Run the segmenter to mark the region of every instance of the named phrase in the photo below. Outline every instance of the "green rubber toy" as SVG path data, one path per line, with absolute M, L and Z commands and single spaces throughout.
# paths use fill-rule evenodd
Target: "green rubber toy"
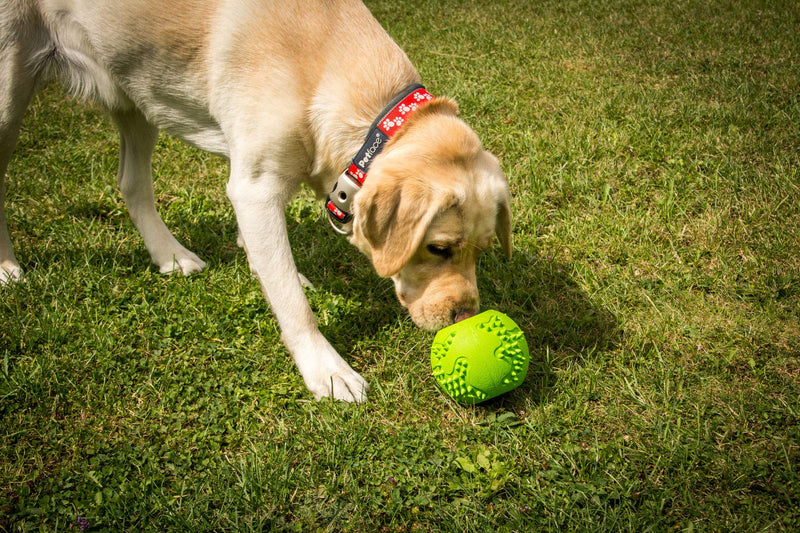
M 431 350 L 432 373 L 439 384 L 450 396 L 460 403 L 477 404 L 513 390 L 523 382 L 529 366 L 529 351 L 523 332 L 511 318 L 499 311 L 489 310 L 442 329 L 436 334 Z

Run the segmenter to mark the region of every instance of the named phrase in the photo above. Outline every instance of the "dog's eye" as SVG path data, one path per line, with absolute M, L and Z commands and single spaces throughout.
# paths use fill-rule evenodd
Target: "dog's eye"
M 426 247 L 429 253 L 436 256 L 446 259 L 452 258 L 452 249 L 448 246 L 431 244 Z

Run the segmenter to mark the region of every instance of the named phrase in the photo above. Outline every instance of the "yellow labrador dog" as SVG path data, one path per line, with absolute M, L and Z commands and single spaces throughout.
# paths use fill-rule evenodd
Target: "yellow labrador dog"
M 404 53 L 358 0 L 339 0 L 0 0 L 0 285 L 19 279 L 22 272 L 13 252 L 3 210 L 5 172 L 26 109 L 38 84 L 50 76 L 60 78 L 78 97 L 94 99 L 108 110 L 121 135 L 118 183 L 130 214 L 160 272 L 196 273 L 206 267 L 203 261 L 175 240 L 154 207 L 150 158 L 160 129 L 205 150 L 227 157 L 231 163 L 227 192 L 234 209 L 243 246 L 278 321 L 286 344 L 313 396 L 365 401 L 369 385 L 346 363 L 321 334 L 306 299 L 288 242 L 284 207 L 303 182 L 328 203 L 331 219 L 372 262 L 379 275 L 393 279 L 398 297 L 418 326 L 434 330 L 476 313 L 479 304 L 475 272 L 476 257 L 498 236 L 506 255 L 511 253 L 508 186 L 496 158 L 486 152 L 473 131 L 458 118 L 456 106 L 447 99 L 434 98 L 418 85 L 420 77 Z

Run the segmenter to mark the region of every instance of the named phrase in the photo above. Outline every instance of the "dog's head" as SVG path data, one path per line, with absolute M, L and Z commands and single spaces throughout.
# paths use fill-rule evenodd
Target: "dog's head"
M 507 182 L 496 158 L 483 149 L 478 137 L 457 115 L 457 107 L 448 99 L 436 99 L 413 115 L 370 167 L 369 176 L 355 200 L 353 210 L 355 217 L 351 241 L 370 258 L 378 274 L 393 279 L 399 301 L 407 308 L 413 321 L 422 328 L 435 330 L 476 314 L 480 308 L 475 269 L 477 257 L 498 237 L 506 256 L 511 256 L 511 224 Z

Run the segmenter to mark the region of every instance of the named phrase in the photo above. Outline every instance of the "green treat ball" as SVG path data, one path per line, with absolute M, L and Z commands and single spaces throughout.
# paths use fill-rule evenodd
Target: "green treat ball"
M 432 373 L 442 388 L 458 402 L 469 404 L 477 404 L 515 389 L 524 381 L 529 365 L 529 351 L 523 332 L 508 316 L 497 311 L 489 310 L 445 328 L 436 334 L 431 350 Z

